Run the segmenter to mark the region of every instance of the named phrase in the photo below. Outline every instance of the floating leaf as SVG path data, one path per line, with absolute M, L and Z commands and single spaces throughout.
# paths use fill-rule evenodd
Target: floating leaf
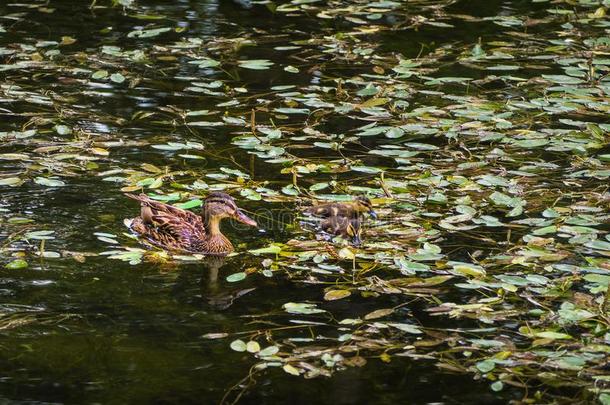
M 554 339 L 552 340 L 559 339 L 572 339 L 572 337 L 571 336 L 567 334 L 550 331 L 545 331 L 541 332 L 538 332 L 533 335 L 540 338 L 550 339 Z
M 116 83 L 122 83 L 125 81 L 125 77 L 120 73 L 115 73 L 110 76 L 110 80 Z
M 289 195 L 295 196 L 299 194 L 299 190 L 294 186 L 292 185 L 288 185 L 284 187 L 283 186 L 282 191 L 283 193 Z
M 35 183 L 49 187 L 61 187 L 66 186 L 64 182 L 60 180 L 41 177 L 36 177 L 34 180 Z
M 287 373 L 295 376 L 299 376 L 300 374 L 300 370 L 289 364 L 287 364 L 283 366 L 283 370 Z
M 167 32 L 171 30 L 171 28 L 167 27 L 164 27 L 160 28 L 144 30 L 135 30 L 128 33 L 127 37 L 130 38 L 150 38 L 155 37 L 163 33 Z
M 191 200 L 183 203 L 177 204 L 174 205 L 177 207 L 183 209 L 191 209 L 193 208 L 202 206 L 203 202 L 201 199 L 193 199 Z
M 247 275 L 245 272 L 237 272 L 239 273 L 234 273 L 226 277 L 226 280 L 229 282 L 236 282 L 241 281 L 245 279 Z
M 21 184 L 22 180 L 20 178 L 16 177 L 6 177 L 8 178 L 4 178 L 0 179 L 0 186 L 13 186 L 19 184 Z
M 269 246 L 264 248 L 249 250 L 249 252 L 256 255 L 261 254 L 268 254 L 266 253 L 275 254 L 279 254 L 282 250 L 281 246 L 273 244 Z
M 24 235 L 27 239 L 46 240 L 50 240 L 55 238 L 52 236 L 55 232 L 56 231 L 48 230 L 44 230 L 40 231 L 34 231 L 28 232 Z
M 247 350 L 247 346 L 245 342 L 239 339 L 238 340 L 234 340 L 230 345 L 231 349 L 238 352 L 244 352 Z
M 61 124 L 54 126 L 56 132 L 60 135 L 68 135 L 72 133 L 72 129 L 69 127 L 65 125 Z
M 310 110 L 305 108 L 275 108 L 274 111 L 279 113 L 288 114 L 309 114 Z
M 258 356 L 261 357 L 265 357 L 272 356 L 278 353 L 280 348 L 274 345 L 273 345 L 266 347 L 266 348 L 259 351 L 258 352 Z
M 105 70 L 99 70 L 95 72 L 94 72 L 91 77 L 96 80 L 103 79 L 107 77 L 109 73 Z
M 351 170 L 359 172 L 374 174 L 383 172 L 383 170 L 379 168 L 375 167 L 365 166 L 353 166 L 352 165 Z
M 373 311 L 369 313 L 364 316 L 364 319 L 369 320 L 376 319 L 388 316 L 394 312 L 394 308 L 383 308 L 385 309 L 380 309 Z
M 402 323 L 388 323 L 388 325 L 398 329 L 404 332 L 406 332 L 412 334 L 421 334 L 423 333 L 420 328 L 414 325 Z
M 220 332 L 222 333 L 209 333 L 202 335 L 202 338 L 209 339 L 221 339 L 226 337 L 229 336 L 227 333 L 224 333 Z
M 326 292 L 324 296 L 324 300 L 330 301 L 339 300 L 347 297 L 351 295 L 351 292 L 348 290 L 331 290 L 327 292 Z
M 256 353 L 260 351 L 261 349 L 259 344 L 255 341 L 248 341 L 246 345 L 246 350 L 251 353 Z
M 455 265 L 454 263 L 452 272 L 457 275 L 460 275 L 472 277 L 485 277 L 486 273 L 485 269 L 480 266 L 464 263 L 460 263 Z
M 483 361 L 476 363 L 476 368 L 483 373 L 487 373 L 491 371 L 495 368 L 495 362 L 491 360 L 483 360 Z
M 273 64 L 274 63 L 266 59 L 255 59 L 253 60 L 248 60 L 238 61 L 239 65 L 239 67 L 248 69 L 257 70 L 266 70 L 270 68 Z
M 564 84 L 578 84 L 584 82 L 580 79 L 565 75 L 547 75 L 543 74 L 542 77 L 545 79 L 555 83 Z
M 21 259 L 17 259 L 10 262 L 4 266 L 7 269 L 13 270 L 18 269 L 23 269 L 28 267 L 28 263 L 25 260 Z
M 296 303 L 290 302 L 283 305 L 284 311 L 295 314 L 313 314 L 327 312 L 323 310 L 316 308 L 316 304 L 300 303 Z

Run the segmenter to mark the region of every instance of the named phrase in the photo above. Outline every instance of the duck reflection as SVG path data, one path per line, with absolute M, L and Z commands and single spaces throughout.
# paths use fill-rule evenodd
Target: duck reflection
M 233 304 L 235 300 L 255 290 L 255 288 L 241 289 L 230 289 L 218 282 L 220 270 L 226 261 L 226 257 L 210 256 L 205 258 L 203 263 L 207 270 L 204 273 L 200 281 L 201 293 L 201 297 L 211 306 L 217 309 L 223 310 L 228 308 Z

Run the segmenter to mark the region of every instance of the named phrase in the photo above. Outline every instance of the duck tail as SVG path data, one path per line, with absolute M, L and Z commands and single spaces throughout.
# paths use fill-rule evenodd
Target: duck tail
M 138 195 L 133 194 L 129 193 L 125 193 L 123 194 L 129 198 L 142 202 L 147 201 L 150 199 L 149 197 L 142 193 Z

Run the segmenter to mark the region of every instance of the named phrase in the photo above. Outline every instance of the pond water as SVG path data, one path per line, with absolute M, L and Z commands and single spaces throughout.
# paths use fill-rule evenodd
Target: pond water
M 610 242 L 607 236 L 610 119 L 610 24 L 607 1 L 334 1 L 252 2 L 200 0 L 38 1 L 0 3 L 0 334 L 0 399 L 26 403 L 402 403 L 425 404 L 590 401 L 610 401 L 606 356 L 610 348 L 608 298 Z M 238 253 L 223 261 L 168 255 L 137 243 L 122 222 L 140 210 L 123 192 L 144 192 L 174 204 L 192 202 L 193 209 L 210 190 L 225 190 L 260 223 L 260 230 L 222 224 Z M 298 210 L 317 199 L 342 198 L 363 193 L 372 198 L 381 220 L 366 222 L 363 247 L 320 241 L 299 225 Z M 261 346 L 245 352 L 230 343 L 238 339 Z M 267 356 L 256 353 L 272 345 L 280 351 Z

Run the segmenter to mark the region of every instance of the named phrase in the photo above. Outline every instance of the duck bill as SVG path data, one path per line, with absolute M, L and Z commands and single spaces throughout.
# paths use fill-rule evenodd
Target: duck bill
M 370 210 L 369 213 L 370 217 L 376 220 L 378 217 L 377 213 L 373 210 Z
M 236 219 L 236 220 L 247 225 L 255 227 L 257 226 L 257 222 L 246 215 L 241 211 L 239 210 L 235 212 L 234 219 Z
M 352 239 L 352 244 L 355 246 L 360 246 L 362 243 L 362 241 L 359 235 L 354 235 Z

